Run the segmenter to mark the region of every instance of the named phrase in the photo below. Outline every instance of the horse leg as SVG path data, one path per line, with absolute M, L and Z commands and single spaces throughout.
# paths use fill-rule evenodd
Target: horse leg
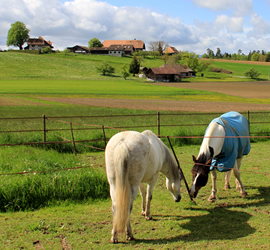
M 130 241 L 130 240 L 134 240 L 134 236 L 133 236 L 131 227 L 130 222 L 131 221 L 129 221 L 126 232 L 126 239 Z
M 110 183 L 110 194 L 112 202 L 112 213 L 114 217 L 115 207 L 115 188 L 113 183 Z M 112 234 L 111 232 L 112 236 L 110 242 L 113 243 L 118 243 L 118 235 L 117 230 L 115 226 L 116 225 L 113 225 Z
M 133 185 L 131 188 L 131 193 L 130 214 L 131 214 L 132 209 L 134 200 L 135 200 L 138 194 L 139 186 Z M 126 239 L 130 241 L 130 240 L 134 240 L 134 236 L 133 236 L 131 227 L 130 223 L 130 219 L 129 219 L 126 229 Z M 141 188 L 140 189 L 141 191 Z
M 216 170 L 214 167 L 213 171 L 211 171 L 212 186 L 212 190 L 211 194 L 208 199 L 208 201 L 213 202 L 215 202 L 216 198 L 216 191 L 217 193 L 216 184 L 216 179 L 217 177 Z
M 242 197 L 246 197 L 247 195 L 247 193 L 242 182 L 240 178 L 240 169 L 242 158 L 238 158 L 240 159 L 237 159 L 234 167 L 234 174 L 236 178 L 236 190 L 239 190 L 240 188 L 240 192 Z
M 145 183 L 141 183 L 140 186 L 140 194 L 142 198 L 142 210 L 141 214 L 144 216 L 146 215 L 145 211 L 146 207 L 146 196 Z
M 224 190 L 230 189 L 231 188 L 229 183 L 231 175 L 231 172 L 233 171 L 229 171 L 225 172 L 224 176 L 225 174 L 225 181 Z
M 145 214 L 146 220 L 151 220 L 152 218 L 152 216 L 150 214 L 150 203 L 152 199 L 152 195 L 154 187 L 158 178 L 158 174 L 154 176 L 151 182 L 148 183 L 147 188 L 146 203 L 146 207 Z

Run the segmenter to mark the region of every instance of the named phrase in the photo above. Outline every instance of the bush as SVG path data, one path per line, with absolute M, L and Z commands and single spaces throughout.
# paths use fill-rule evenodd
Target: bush
M 110 65 L 106 63 L 102 64 L 100 67 L 96 67 L 97 71 L 98 72 L 105 76 L 106 74 L 109 75 L 114 73 L 115 72 L 115 68 Z
M 49 47 L 44 47 L 43 49 L 42 47 L 41 53 L 44 54 L 49 54 L 53 52 L 51 48 Z
M 250 70 L 244 73 L 244 74 L 246 77 L 250 77 L 250 78 L 254 79 L 259 77 L 261 73 L 257 71 L 253 68 L 250 69 Z

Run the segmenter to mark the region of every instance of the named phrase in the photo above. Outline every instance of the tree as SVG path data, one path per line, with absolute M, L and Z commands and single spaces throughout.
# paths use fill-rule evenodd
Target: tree
M 222 56 L 220 48 L 217 48 L 216 57 L 217 58 L 222 58 Z
M 253 53 L 251 57 L 251 61 L 259 61 L 260 55 L 257 51 L 256 53 Z
M 96 67 L 97 71 L 103 75 L 104 77 L 107 73 L 107 75 L 113 74 L 115 72 L 115 68 L 106 63 L 102 64 L 102 65 L 98 67 L 98 66 Z
M 133 56 L 133 58 L 130 64 L 129 71 L 134 76 L 139 73 L 140 65 L 139 61 L 138 61 L 136 56 Z
M 204 71 L 208 68 L 211 63 L 206 62 L 200 62 L 199 59 L 199 55 L 196 54 L 192 52 L 191 53 L 187 52 L 183 52 L 181 57 L 182 57 L 181 63 L 185 65 L 194 71 L 195 73 Z
M 164 50 L 166 50 L 167 49 L 169 45 L 163 41 L 153 41 L 149 43 L 150 52 L 151 51 L 155 51 L 159 53 L 159 55 L 162 55 Z
M 254 79 L 259 77 L 261 73 L 257 71 L 253 68 L 250 69 L 250 70 L 244 73 L 244 74 L 246 77 L 250 77 L 250 78 Z
M 88 46 L 90 49 L 94 47 L 102 47 L 103 45 L 98 38 L 93 38 L 88 42 L 89 46 Z
M 19 21 L 16 22 L 12 24 L 11 23 L 11 27 L 8 32 L 7 41 L 7 46 L 9 46 L 13 45 L 19 47 L 20 51 L 21 50 L 23 49 L 23 45 L 29 38 L 29 34 L 30 30 L 25 27 L 27 26 L 23 23 Z
M 126 80 L 126 78 L 130 76 L 130 74 L 127 70 L 126 66 L 125 65 L 123 68 L 122 66 L 122 72 L 121 73 L 122 77 Z

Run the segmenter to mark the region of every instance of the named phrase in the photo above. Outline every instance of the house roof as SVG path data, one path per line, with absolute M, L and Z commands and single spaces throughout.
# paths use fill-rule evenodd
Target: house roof
M 168 75 L 172 74 L 170 75 L 177 75 L 179 74 L 179 70 L 178 72 L 175 68 L 164 68 L 160 67 L 158 68 L 151 68 L 152 72 L 156 75 L 160 75 L 160 74 L 164 75 L 164 74 Z
M 112 45 L 133 45 L 135 49 L 145 49 L 145 45 L 143 41 L 142 40 L 138 40 L 134 39 L 135 40 L 106 40 L 103 42 L 103 46 L 106 47 L 110 47 Z
M 172 46 L 168 47 L 165 51 L 164 49 L 163 53 L 173 54 L 176 54 L 180 52 L 174 47 L 170 47 Z
M 162 68 L 173 68 L 177 70 L 179 74 L 180 73 L 184 73 L 193 72 L 193 70 L 188 67 L 184 65 L 179 64 L 173 65 L 169 65 L 165 64 L 159 67 Z
M 113 44 L 113 45 L 108 46 L 110 47 L 93 47 L 89 50 L 94 50 L 98 51 L 99 50 L 114 51 L 123 51 L 121 50 L 130 51 L 134 51 L 134 46 L 132 45 L 120 45 Z
M 38 38 L 29 38 L 27 42 L 29 46 L 30 45 L 47 45 L 51 47 L 52 48 L 53 48 L 52 43 L 51 41 L 47 41 L 42 37 L 41 36 Z
M 67 47 L 67 49 L 73 49 L 77 47 L 78 48 L 85 49 L 83 50 L 89 51 L 89 48 L 86 46 L 76 45 L 72 47 Z

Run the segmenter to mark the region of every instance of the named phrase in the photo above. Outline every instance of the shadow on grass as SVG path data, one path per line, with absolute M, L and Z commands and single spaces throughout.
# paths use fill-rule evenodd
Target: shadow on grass
M 269 205 L 270 201 L 270 187 L 247 187 L 247 190 L 253 188 L 258 189 L 259 193 L 255 195 L 244 198 L 246 201 L 242 203 L 235 204 L 225 203 L 219 203 L 215 208 L 196 208 L 192 207 L 187 209 L 194 211 L 205 211 L 209 214 L 197 216 L 184 216 L 178 215 L 174 216 L 158 215 L 154 215 L 157 224 L 161 217 L 164 218 L 169 217 L 176 221 L 179 221 L 179 232 L 186 229 L 189 233 L 176 236 L 157 239 L 136 239 L 133 244 L 143 243 L 156 245 L 157 244 L 167 244 L 177 242 L 193 242 L 202 241 L 225 240 L 235 240 L 249 235 L 255 233 L 256 229 L 250 226 L 248 222 L 252 215 L 242 211 L 233 211 L 229 208 L 247 208 L 253 206 L 257 208 Z M 184 220 L 188 220 L 188 223 L 180 223 Z
M 198 210 L 210 212 L 206 215 L 181 217 L 183 216 L 175 217 L 175 221 L 176 220 L 182 221 L 184 219 L 190 221 L 185 224 L 179 224 L 179 231 L 186 230 L 190 232 L 187 234 L 182 234 L 178 236 L 169 237 L 157 239 L 135 239 L 133 244 L 137 244 L 141 243 L 158 245 L 156 244 L 168 244 L 176 242 L 192 242 L 201 241 L 224 240 L 235 240 L 239 238 L 248 236 L 250 234 L 254 233 L 256 230 L 247 223 L 251 216 L 251 215 L 245 212 L 233 211 L 224 208 L 216 207 L 212 209 L 198 209 L 194 208 L 193 210 L 200 211 Z

